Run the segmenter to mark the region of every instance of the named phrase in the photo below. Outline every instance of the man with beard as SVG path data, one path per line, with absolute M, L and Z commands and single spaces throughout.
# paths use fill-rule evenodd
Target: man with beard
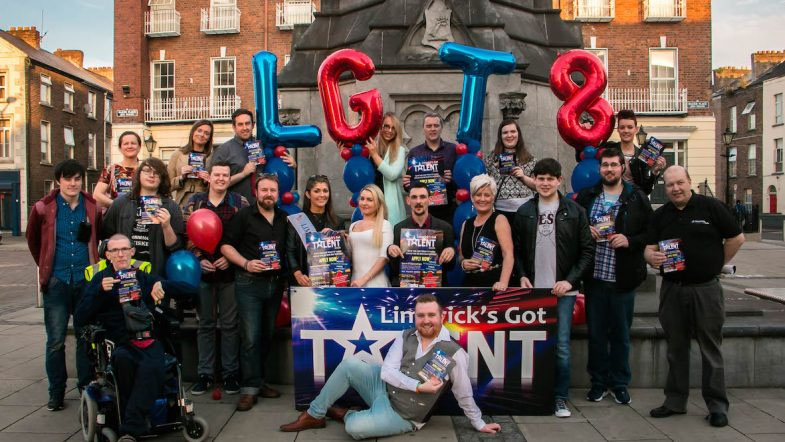
M 668 202 L 654 212 L 649 225 L 644 257 L 652 267 L 659 268 L 663 276 L 660 292 L 659 318 L 667 340 L 667 355 L 669 370 L 665 387 L 665 400 L 663 405 L 650 411 L 651 417 L 662 418 L 685 413 L 689 394 L 689 373 L 691 337 L 699 344 L 702 362 L 702 394 L 709 413 L 707 417 L 711 426 L 722 427 L 728 425 L 727 412 L 729 404 L 725 387 L 723 358 L 721 349 L 723 324 L 725 315 L 723 290 L 717 278 L 723 266 L 733 258 L 744 242 L 744 236 L 729 210 L 717 199 L 694 193 L 691 189 L 691 180 L 686 169 L 681 166 L 670 166 L 663 174 Z
M 282 259 L 285 253 L 287 226 L 287 214 L 275 205 L 279 194 L 278 177 L 273 174 L 262 174 L 256 184 L 256 203 L 240 210 L 231 220 L 229 228 L 225 230 L 221 252 L 229 261 L 238 267 L 235 279 L 235 297 L 239 313 L 241 352 L 241 394 L 236 407 L 238 411 L 249 411 L 257 401 L 257 395 L 267 398 L 275 398 L 280 396 L 279 392 L 265 384 L 262 368 L 269 352 L 276 317 L 282 296 L 284 276 Z
M 430 194 L 427 185 L 423 183 L 413 183 L 406 198 L 407 205 L 411 208 L 411 216 L 398 223 L 394 228 L 394 243 L 388 247 L 387 252 L 392 270 L 393 279 L 392 285 L 396 287 L 400 286 L 399 274 L 400 270 L 400 263 L 403 253 L 400 247 L 401 229 L 428 229 L 441 233 L 441 239 L 436 242 L 435 252 L 438 259 L 438 263 L 442 268 L 442 276 L 441 287 L 447 287 L 447 273 L 454 265 L 455 249 L 451 246 L 454 242 L 454 234 L 452 225 L 429 214 L 429 198 Z
M 502 430 L 498 423 L 486 424 L 482 419 L 482 415 L 474 400 L 468 372 L 468 354 L 450 336 L 449 332 L 442 325 L 444 317 L 441 306 L 432 294 L 418 296 L 415 302 L 415 328 L 404 330 L 391 346 L 382 365 L 367 363 L 353 357 L 343 360 L 333 372 L 317 397 L 312 401 L 308 410 L 301 413 L 296 421 L 280 426 L 281 431 L 293 432 L 326 427 L 325 416 L 344 422 L 346 432 L 354 439 L 374 438 L 406 433 L 423 428 L 432 410 L 448 383 L 435 377 L 423 383 L 417 374 L 431 359 L 434 352 L 439 350 L 449 357 L 450 362 L 447 367 L 448 379 L 452 381 L 451 391 L 475 430 L 492 434 Z M 332 406 L 350 387 L 354 388 L 370 408 L 362 411 L 354 411 Z
M 638 188 L 622 179 L 626 167 L 623 154 L 616 148 L 606 148 L 600 154 L 601 183 L 591 188 L 582 189 L 576 200 L 588 213 L 592 237 L 597 241 L 594 258 L 585 275 L 586 313 L 589 336 L 589 352 L 587 368 L 593 385 L 587 395 L 587 401 L 601 402 L 609 388 L 615 400 L 618 404 L 629 404 L 631 400 L 627 389 L 631 376 L 629 363 L 630 335 L 634 306 L 635 290 L 646 277 L 646 266 L 643 259 L 648 221 L 653 211 L 646 195 Z

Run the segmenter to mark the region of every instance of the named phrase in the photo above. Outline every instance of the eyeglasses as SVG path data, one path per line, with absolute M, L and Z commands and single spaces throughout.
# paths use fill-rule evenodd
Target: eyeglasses
M 124 247 L 122 248 L 108 249 L 107 248 L 106 253 L 113 254 L 118 254 L 123 253 L 121 254 L 126 254 L 130 253 L 133 249 L 129 247 Z
M 601 162 L 601 168 L 618 168 L 622 166 L 622 164 L 618 163 L 607 163 L 603 162 L 602 164 Z
M 142 170 L 141 168 L 141 173 L 144 173 L 150 175 L 154 177 L 160 177 L 160 174 L 155 170 L 151 168 L 143 168 Z

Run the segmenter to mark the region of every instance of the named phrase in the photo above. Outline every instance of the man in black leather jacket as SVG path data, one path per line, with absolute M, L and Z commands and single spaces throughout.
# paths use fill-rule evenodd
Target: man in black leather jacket
M 561 166 L 555 159 L 547 158 L 538 161 L 533 170 L 537 195 L 518 209 L 513 222 L 513 237 L 515 245 L 516 265 L 520 275 L 521 287 L 552 288 L 552 293 L 558 297 L 557 306 L 558 327 L 557 332 L 555 394 L 555 413 L 557 417 L 569 417 L 571 413 L 567 407 L 570 368 L 569 361 L 571 320 L 577 292 L 586 271 L 593 259 L 595 246 L 584 209 L 557 191 L 562 182 Z

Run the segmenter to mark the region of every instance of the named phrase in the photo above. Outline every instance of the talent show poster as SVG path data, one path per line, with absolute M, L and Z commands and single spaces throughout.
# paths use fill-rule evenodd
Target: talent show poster
M 479 289 L 453 288 L 322 288 L 294 287 L 291 292 L 292 338 L 294 357 L 296 407 L 302 411 L 314 399 L 332 372 L 343 359 L 356 357 L 367 362 L 381 364 L 389 347 L 402 330 L 414 327 L 414 300 L 418 295 L 429 293 L 436 295 L 445 309 L 445 327 L 469 355 L 469 375 L 473 385 L 475 399 L 484 415 L 552 415 L 556 332 L 556 297 L 547 289 L 515 289 L 501 292 Z M 462 413 L 451 393 L 444 393 L 434 413 L 457 415 Z M 360 399 L 351 394 L 344 398 L 345 405 Z

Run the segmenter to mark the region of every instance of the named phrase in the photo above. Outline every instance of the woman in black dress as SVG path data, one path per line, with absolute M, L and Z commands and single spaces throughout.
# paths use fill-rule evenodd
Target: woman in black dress
M 507 218 L 494 211 L 494 201 L 497 189 L 495 181 L 488 174 L 481 174 L 473 178 L 470 183 L 470 190 L 472 202 L 478 215 L 466 220 L 462 226 L 459 247 L 462 259 L 461 266 L 465 273 L 463 286 L 468 287 L 491 287 L 495 290 L 507 290 L 514 263 L 513 245 L 510 225 Z

